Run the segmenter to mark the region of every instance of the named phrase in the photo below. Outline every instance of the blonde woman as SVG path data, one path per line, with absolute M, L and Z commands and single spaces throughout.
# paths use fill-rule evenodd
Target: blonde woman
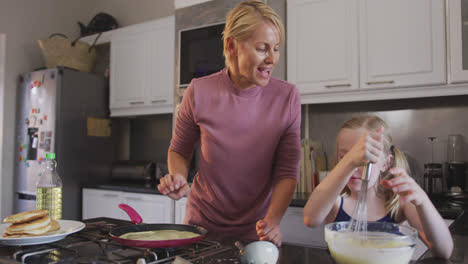
M 168 153 L 169 174 L 162 178 L 158 188 L 160 192 L 176 200 L 190 193 L 186 209 L 185 223 L 203 226 L 211 233 L 243 240 L 265 240 L 274 242 L 277 246 L 281 246 L 282 236 L 279 226 L 282 217 L 289 204 L 296 185 L 300 156 L 300 100 L 298 91 L 294 85 L 272 77 L 272 73 L 279 59 L 280 53 L 280 46 L 284 40 L 284 30 L 280 17 L 267 5 L 262 1 L 244 1 L 229 12 L 223 34 L 226 69 L 212 75 L 193 80 L 185 93 L 177 118 L 174 133 Z M 199 170 L 190 188 L 187 182 L 188 166 L 196 141 L 200 141 Z
M 408 220 L 409 224 L 417 229 L 420 235 L 435 256 L 449 258 L 453 248 L 453 242 L 448 228 L 428 197 L 422 189 L 408 174 L 408 165 L 404 154 L 392 145 L 392 140 L 389 129 L 384 121 L 376 116 L 359 116 L 346 121 L 339 131 L 337 138 L 337 164 L 327 177 L 319 184 L 310 197 L 304 208 L 303 216 L 305 224 L 311 227 L 326 223 L 342 221 L 349 221 L 357 200 L 361 185 L 361 178 L 363 166 L 369 162 L 375 163 L 368 183 L 367 202 L 367 220 L 399 223 Z

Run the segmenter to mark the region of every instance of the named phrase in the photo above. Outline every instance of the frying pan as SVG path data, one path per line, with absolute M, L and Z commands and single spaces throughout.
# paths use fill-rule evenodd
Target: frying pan
M 109 233 L 113 240 L 123 245 L 133 247 L 156 248 L 160 248 L 179 247 L 197 242 L 206 236 L 207 230 L 202 227 L 190 225 L 172 224 L 142 224 L 142 218 L 133 208 L 126 204 L 119 204 L 119 208 L 123 209 L 129 216 L 134 224 L 112 228 Z M 132 232 L 155 231 L 159 230 L 168 230 L 187 231 L 199 234 L 199 236 L 191 238 L 183 239 L 157 240 L 138 240 L 121 238 L 120 236 L 127 233 Z

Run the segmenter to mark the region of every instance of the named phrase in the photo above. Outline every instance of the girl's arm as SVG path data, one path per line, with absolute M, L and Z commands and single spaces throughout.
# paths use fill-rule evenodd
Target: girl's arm
M 415 227 L 418 230 L 421 237 L 428 246 L 433 255 L 447 259 L 451 256 L 453 248 L 453 241 L 449 230 L 443 219 L 434 206 L 427 195 L 417 183 L 408 175 L 404 169 L 400 168 L 391 168 L 390 173 L 400 176 L 392 179 L 382 181 L 382 183 L 385 187 L 390 188 L 396 193 L 400 194 L 400 201 L 402 205 L 404 216 L 409 222 L 411 226 Z
M 332 210 L 338 205 L 337 201 L 340 193 L 346 185 L 347 181 L 352 174 L 356 167 L 346 155 L 314 190 L 308 200 L 304 208 L 303 215 L 303 219 L 306 226 L 311 227 L 315 227 L 321 225 L 326 220 L 329 222 L 333 221 L 332 217 L 335 215 L 337 210 Z

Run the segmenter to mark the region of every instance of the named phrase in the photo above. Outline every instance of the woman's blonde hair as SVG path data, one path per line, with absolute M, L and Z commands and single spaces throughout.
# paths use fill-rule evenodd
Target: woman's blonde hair
M 395 218 L 400 205 L 399 201 L 400 197 L 390 189 L 385 188 L 380 184 L 379 184 L 382 179 L 389 179 L 393 177 L 389 172 L 390 169 L 395 167 L 404 168 L 409 175 L 410 172 L 408 162 L 403 152 L 393 146 L 392 141 L 391 132 L 387 124 L 380 118 L 374 115 L 364 115 L 362 116 L 354 117 L 344 123 L 340 129 L 339 132 L 344 129 L 358 129 L 363 128 L 369 131 L 375 131 L 381 127 L 384 126 L 383 141 L 384 148 L 383 150 L 385 158 L 392 154 L 391 163 L 385 171 L 380 173 L 378 181 L 376 185 L 377 193 L 378 194 L 382 195 L 385 201 L 385 208 L 387 213 L 390 212 L 391 216 Z M 346 186 L 342 192 L 342 195 L 349 195 L 351 190 Z
M 231 38 L 239 41 L 243 41 L 249 38 L 253 33 L 257 25 L 264 21 L 270 21 L 279 31 L 281 44 L 284 40 L 284 27 L 280 16 L 270 7 L 261 0 L 247 0 L 237 5 L 227 14 L 225 27 L 223 33 L 223 41 L 224 45 L 223 54 L 225 58 L 225 63 L 228 68 L 231 68 L 232 64 L 232 58 L 228 48 L 228 39 Z

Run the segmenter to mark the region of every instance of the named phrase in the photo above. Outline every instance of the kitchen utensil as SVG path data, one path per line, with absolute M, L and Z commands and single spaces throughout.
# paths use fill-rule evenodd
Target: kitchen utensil
M 373 164 L 368 162 L 363 172 L 361 178 L 361 186 L 360 191 L 358 196 L 358 200 L 353 212 L 351 222 L 350 220 L 349 230 L 353 232 L 362 232 L 366 233 L 367 229 L 367 194 L 368 182 L 371 175 Z
M 446 179 L 447 187 L 448 191 L 455 192 L 455 190 L 461 191 L 466 190 L 466 164 L 464 163 L 458 162 L 460 163 L 447 163 L 446 166 Z
M 427 194 L 441 193 L 445 190 L 444 186 L 443 175 L 442 164 L 436 163 L 427 163 L 429 164 L 424 164 L 424 188 Z
M 367 240 L 355 240 L 353 232 L 349 232 L 348 226 L 351 222 L 335 222 L 325 225 L 325 239 L 331 254 L 335 261 L 339 264 L 350 264 L 354 263 L 367 264 L 408 264 L 415 249 L 417 234 L 417 230 L 409 226 L 385 222 L 367 222 Z
M 464 157 L 464 147 L 463 136 L 458 134 L 456 135 L 450 135 L 448 136 L 447 155 L 447 162 L 450 163 L 463 163 L 465 162 Z
M 119 207 L 127 213 L 134 224 L 130 225 L 113 228 L 109 233 L 113 240 L 123 245 L 133 247 L 156 248 L 160 248 L 179 247 L 197 242 L 206 236 L 207 230 L 202 227 L 190 225 L 172 224 L 142 224 L 142 218 L 133 208 L 125 204 L 119 204 Z M 157 240 L 138 240 L 121 238 L 120 236 L 127 233 L 132 232 L 157 231 L 158 230 L 166 230 L 187 231 L 199 234 L 199 236 L 191 238 L 183 239 Z
M 242 264 L 276 264 L 279 255 L 279 251 L 277 247 L 273 243 L 266 241 L 257 241 L 249 243 L 245 248 L 239 241 L 235 242 L 236 247 L 238 247 L 240 251 L 240 260 Z
M 152 161 L 144 161 L 128 160 L 123 161 L 119 161 L 113 164 L 111 170 L 111 175 L 112 179 L 117 181 L 134 182 L 139 182 L 150 183 L 156 181 L 155 174 L 155 163 Z

